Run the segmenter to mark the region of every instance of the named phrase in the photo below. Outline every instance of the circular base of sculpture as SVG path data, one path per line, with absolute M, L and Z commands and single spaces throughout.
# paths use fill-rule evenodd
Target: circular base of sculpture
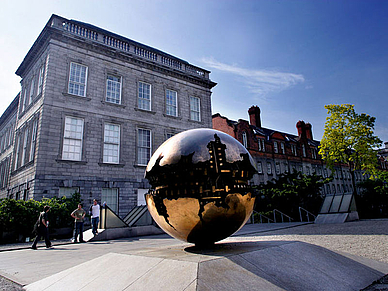
M 185 197 L 174 199 L 160 198 L 151 194 L 146 194 L 146 199 L 149 210 L 153 218 L 160 227 L 170 235 L 178 239 L 192 243 L 199 247 L 205 246 L 206 247 L 231 235 L 239 230 L 249 218 L 253 210 L 255 199 L 250 192 L 243 195 L 239 193 L 231 193 L 223 197 L 209 197 L 200 199 L 196 198 Z

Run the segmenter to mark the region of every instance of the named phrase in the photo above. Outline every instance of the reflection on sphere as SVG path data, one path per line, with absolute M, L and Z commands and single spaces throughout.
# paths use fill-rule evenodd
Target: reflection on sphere
M 154 220 L 164 231 L 176 238 L 199 245 L 207 245 L 223 239 L 231 235 L 240 229 L 249 218 L 252 212 L 255 200 L 248 182 L 256 172 L 253 159 L 243 145 L 232 137 L 222 132 L 211 129 L 193 129 L 175 135 L 160 146 L 151 158 L 146 170 L 145 176 L 153 187 L 146 195 L 147 206 Z

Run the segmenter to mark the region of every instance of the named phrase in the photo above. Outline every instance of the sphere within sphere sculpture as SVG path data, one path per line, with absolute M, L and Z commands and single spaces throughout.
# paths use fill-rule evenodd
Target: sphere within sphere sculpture
M 254 161 L 244 146 L 232 137 L 222 132 L 211 129 L 193 129 L 178 134 L 170 138 L 159 147 L 151 158 L 146 169 L 145 177 L 149 180 L 152 188 L 145 196 L 149 211 L 156 222 L 165 232 L 178 239 L 199 245 L 208 245 L 228 237 L 240 229 L 249 218 L 253 210 L 255 200 L 248 182 L 256 172 Z

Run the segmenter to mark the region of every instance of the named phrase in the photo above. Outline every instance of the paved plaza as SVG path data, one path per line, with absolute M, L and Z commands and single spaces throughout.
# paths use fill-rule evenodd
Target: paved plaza
M 71 244 L 66 241 L 54 241 L 54 248 L 48 250 L 42 246 L 35 251 L 24 244 L 0 246 L 0 275 L 5 278 L 0 281 L 0 286 L 5 290 L 12 290 L 7 280 L 11 280 L 29 290 L 139 290 L 151 287 L 161 290 L 208 290 L 220 285 L 220 290 L 231 290 L 236 288 L 235 284 L 254 284 L 256 290 L 301 290 L 313 282 L 318 283 L 316 290 L 324 290 L 323 286 L 331 286 L 332 290 L 361 290 L 388 273 L 388 220 L 366 220 L 341 224 L 300 224 L 296 223 L 247 225 L 235 235 L 217 243 L 215 248 L 207 250 L 198 250 L 193 245 L 176 240 L 165 234 L 77 244 Z M 359 274 L 366 277 L 355 289 L 351 281 L 346 278 Z M 230 275 L 222 279 L 216 277 L 221 273 Z M 254 265 L 247 262 L 256 258 Z M 294 274 L 289 279 L 286 274 Z M 340 272 L 334 270 L 339 267 Z

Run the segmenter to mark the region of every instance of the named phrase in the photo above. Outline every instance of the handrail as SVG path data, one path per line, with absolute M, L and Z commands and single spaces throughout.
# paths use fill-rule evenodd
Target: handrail
M 274 209 L 273 212 L 274 217 L 274 221 L 275 223 L 277 222 L 276 219 L 276 212 L 278 212 L 281 216 L 282 224 L 284 221 L 284 217 L 287 217 L 289 221 L 287 222 L 291 222 L 291 220 L 294 220 L 289 216 L 276 209 Z
M 263 223 L 263 219 L 264 217 L 267 221 L 267 223 L 271 223 L 271 222 L 273 223 L 274 221 L 266 216 L 254 210 L 253 209 L 252 215 L 253 221 L 252 219 L 253 223 L 252 221 L 253 225 L 255 222 L 254 218 L 254 214 L 255 214 L 259 215 L 260 221 L 260 223 Z
M 310 218 L 309 214 L 310 215 L 314 217 L 314 221 L 316 217 L 317 216 L 307 210 L 301 207 L 299 207 L 299 211 L 300 219 L 301 223 L 303 221 L 302 214 L 302 209 L 306 214 L 307 222 L 310 222 Z

